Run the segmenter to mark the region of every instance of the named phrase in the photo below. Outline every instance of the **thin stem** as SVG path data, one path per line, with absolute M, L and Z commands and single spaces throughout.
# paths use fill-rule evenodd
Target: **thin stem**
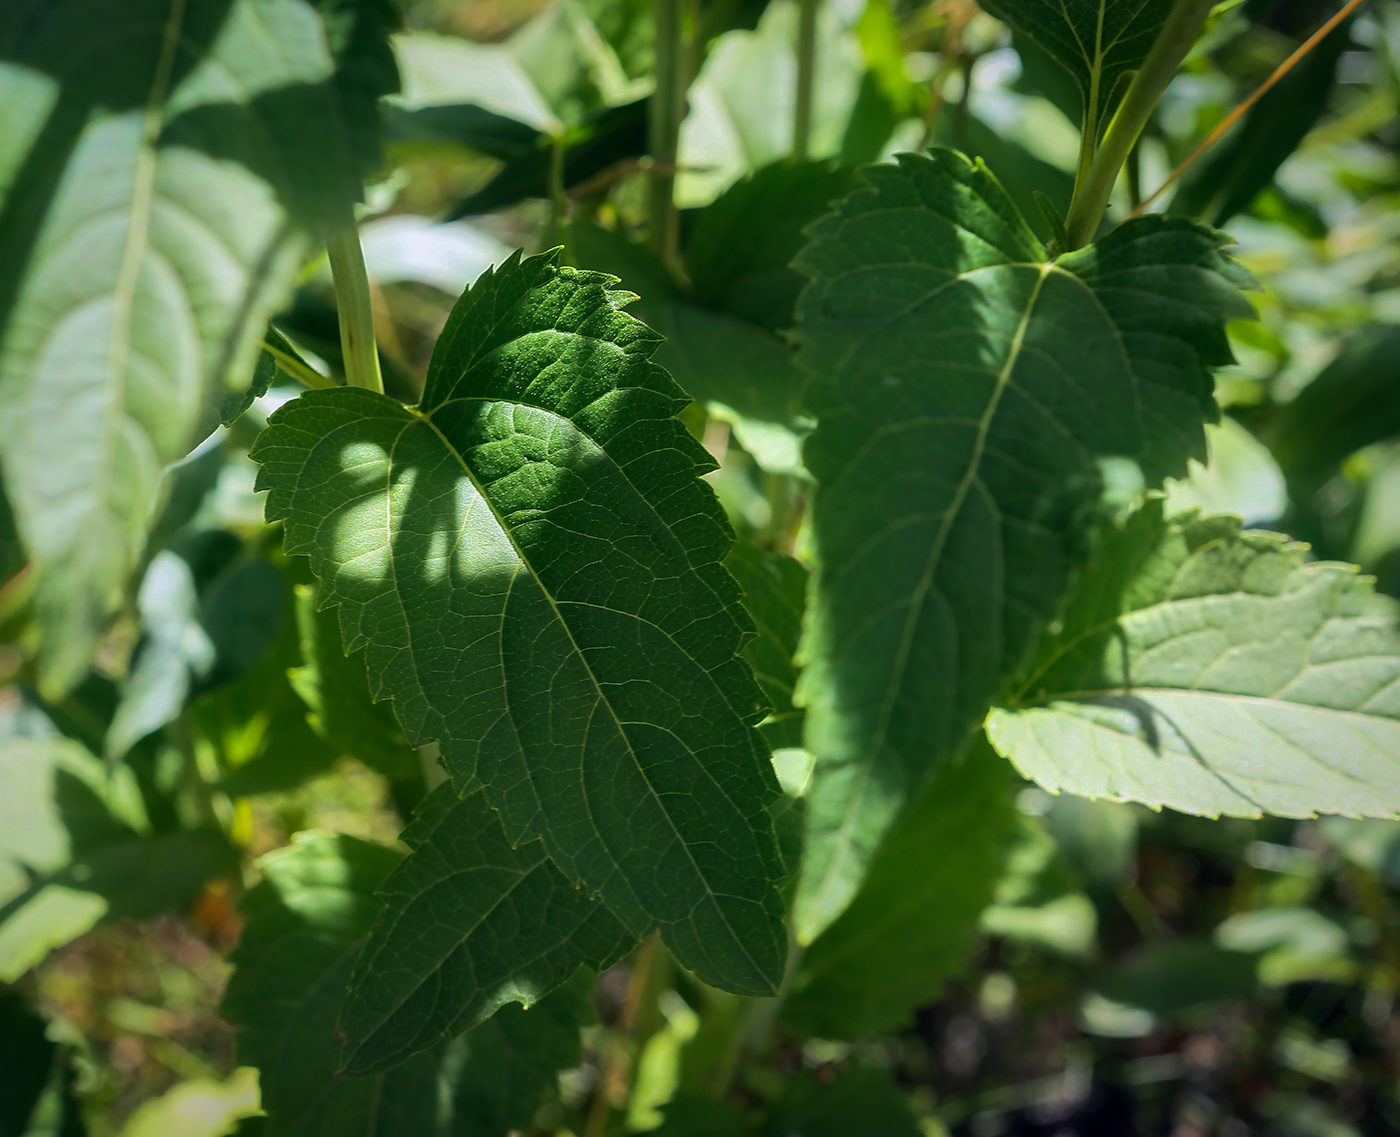
M 655 959 L 661 948 L 659 937 L 654 934 L 642 942 L 636 951 L 626 993 L 614 1029 L 609 1051 L 609 1057 L 602 1071 L 589 1112 L 584 1137 L 603 1137 L 612 1103 L 610 1097 L 624 1075 L 624 1065 L 627 1061 L 627 1043 L 633 1033 L 642 998 L 646 990 Z
M 1249 96 L 1235 108 L 1198 144 L 1151 195 L 1137 203 L 1129 219 L 1140 216 L 1152 202 L 1173 185 L 1253 107 L 1263 96 L 1287 74 L 1331 32 L 1359 6 L 1362 0 L 1351 0 L 1325 23 L 1294 52 Z
M 655 88 L 649 108 L 649 151 L 652 161 L 649 209 L 649 238 L 652 249 L 669 265 L 674 265 L 677 255 L 679 228 L 674 199 L 674 186 L 680 124 L 684 116 L 684 22 L 685 0 L 653 0 L 655 23 Z
M 1106 209 L 1119 172 L 1161 96 L 1198 38 L 1213 5 L 1213 0 L 1177 0 L 1157 39 L 1130 85 L 1108 127 L 1086 175 L 1076 193 L 1066 220 L 1066 228 L 1071 250 L 1091 241 Z
M 276 359 L 279 367 L 293 378 L 312 389 L 324 389 L 338 386 L 333 380 L 320 374 L 309 367 L 301 360 L 290 355 L 264 338 L 261 348 Z
M 383 388 L 374 333 L 372 304 L 368 279 L 357 229 L 352 220 L 327 232 L 327 245 L 339 317 L 341 343 L 347 384 L 381 393 Z
M 817 19 L 820 0 L 800 0 L 796 52 L 797 65 L 792 154 L 793 160 L 800 162 L 808 159 L 811 132 L 817 38 Z

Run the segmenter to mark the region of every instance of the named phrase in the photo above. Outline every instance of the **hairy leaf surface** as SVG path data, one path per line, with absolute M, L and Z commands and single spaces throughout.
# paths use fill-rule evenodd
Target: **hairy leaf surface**
M 807 858 L 797 900 L 798 937 L 809 942 L 846 907 L 885 833 L 939 761 L 960 749 L 1028 648 L 1039 625 L 1054 616 L 1103 493 L 1103 461 L 1136 460 L 1151 485 L 1203 454 L 1203 420 L 1214 416 L 1210 367 L 1230 360 L 1224 321 L 1250 313 L 1216 233 L 1188 222 L 1149 217 L 1123 226 L 1103 241 L 1052 263 L 994 178 L 953 151 L 867 170 L 869 185 L 816 225 L 798 264 L 812 279 L 799 304 L 801 360 L 811 373 L 808 402 L 820 425 L 805 447 L 806 464 L 819 482 L 812 513 L 818 563 L 797 700 L 807 706 L 807 740 L 819 763 L 809 806 Z
M 1307 817 L 1319 812 L 1386 817 L 1400 815 L 1400 605 L 1373 592 L 1371 581 L 1346 564 L 1304 562 L 1305 548 L 1271 532 L 1241 531 L 1236 517 L 1187 515 L 1165 522 L 1154 503 L 1106 542 L 1097 565 L 1076 590 L 1059 634 L 1046 637 L 1007 706 L 989 719 L 990 738 L 1025 774 L 1051 789 L 1212 815 Z
M 1026 33 L 1073 75 L 1082 93 L 1086 124 L 1091 131 L 1102 127 L 1119 83 L 1143 61 L 1171 10 L 1171 0 L 999 0 L 987 0 L 986 9 Z
M 565 875 L 602 898 L 635 936 L 659 929 L 677 958 L 713 985 L 749 992 L 770 991 L 781 976 L 786 945 L 775 881 L 782 873 L 766 806 L 779 795 L 765 746 L 754 726 L 764 700 L 739 652 L 751 629 L 734 580 L 722 567 L 731 537 L 713 493 L 698 478 L 712 463 L 674 415 L 685 399 L 651 357 L 656 335 L 620 310 L 631 297 L 602 275 L 559 268 L 545 255 L 487 274 L 459 301 L 435 350 L 422 405 L 411 411 L 385 397 L 354 389 L 310 392 L 277 412 L 255 450 L 272 520 L 285 518 L 287 551 L 310 554 L 325 604 L 339 604 L 346 649 L 365 648 L 372 694 L 392 697 L 410 742 L 439 739 L 445 763 L 463 792 L 483 783 L 512 844 L 537 836 Z
M 0 446 L 8 493 L 35 570 L 35 600 L 43 630 L 40 684 L 51 698 L 71 688 L 85 671 L 106 617 L 141 551 L 162 468 L 185 453 L 231 389 L 245 388 L 253 375 L 260 331 L 285 300 L 307 246 L 305 226 L 345 210 L 358 192 L 358 131 L 345 126 L 341 104 L 371 81 L 364 64 L 385 47 L 373 21 L 362 29 L 359 3 L 337 14 L 334 39 L 349 36 L 337 58 L 316 10 L 301 0 L 134 0 L 127 4 L 62 0 L 6 5 L 0 15 L 0 257 Z M 392 59 L 371 95 L 394 82 Z
M 379 891 L 386 907 L 356 965 L 340 1027 L 347 1040 L 341 1061 L 347 1074 L 359 1076 L 392 1068 L 409 1056 L 476 1026 L 508 1001 L 530 1006 L 585 965 L 601 972 L 636 943 L 603 903 L 576 889 L 551 862 L 539 840 L 512 848 L 482 791 L 459 799 L 449 783 L 430 794 L 401 838 L 413 851 Z

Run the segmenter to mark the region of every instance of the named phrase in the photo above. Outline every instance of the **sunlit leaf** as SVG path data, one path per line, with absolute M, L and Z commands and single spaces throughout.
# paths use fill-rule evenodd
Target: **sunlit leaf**
M 1371 581 L 1346 564 L 1305 562 L 1305 549 L 1278 535 L 1239 529 L 1237 518 L 1185 516 L 1167 523 L 1154 503 L 1104 543 L 1094 567 L 1074 593 L 1057 634 L 1046 636 L 1004 708 L 988 720 L 992 741 L 1022 772 L 1047 788 L 1204 814 L 1309 816 L 1321 812 L 1374 816 L 1400 816 L 1400 606 L 1372 592 Z
M 1204 420 L 1215 416 L 1210 367 L 1230 361 L 1223 324 L 1251 310 L 1235 288 L 1244 279 L 1219 252 L 1220 235 L 1187 222 L 1149 216 L 1123 226 L 1100 243 L 1051 262 L 995 179 L 954 151 L 938 151 L 865 172 L 870 185 L 817 224 L 797 264 L 813 279 L 799 302 L 801 361 L 811 374 L 807 405 L 820 422 L 803 455 L 819 486 L 811 506 L 817 561 L 798 700 L 807 706 L 807 741 L 819 761 L 809 802 L 807 854 L 795 908 L 799 937 L 809 942 L 847 906 L 883 836 L 942 759 L 958 751 L 1060 602 L 1105 489 L 1105 471 L 1136 465 L 1150 485 L 1202 454 Z
M 659 929 L 678 959 L 714 985 L 758 993 L 773 989 L 781 975 L 786 942 L 775 883 L 782 871 L 766 807 L 779 793 L 755 721 L 763 699 L 739 653 L 750 626 L 723 563 L 731 539 L 718 504 L 700 478 L 710 461 L 674 415 L 684 397 L 650 358 L 657 338 L 619 308 L 630 298 L 601 275 L 557 268 L 548 256 L 508 264 L 482 278 L 459 302 L 436 348 L 422 404 L 411 411 L 383 396 L 351 388 L 307 393 L 278 411 L 255 449 L 271 519 L 285 518 L 287 551 L 310 554 L 325 604 L 338 604 L 346 649 L 365 648 L 371 695 L 391 697 L 411 743 L 435 739 L 460 790 L 483 784 L 512 844 L 537 836 L 565 875 L 602 898 L 635 936 Z

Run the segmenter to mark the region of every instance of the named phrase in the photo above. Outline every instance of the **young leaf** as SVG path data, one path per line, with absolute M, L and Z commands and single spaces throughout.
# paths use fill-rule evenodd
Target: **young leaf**
M 883 1137 L 916 1137 L 923 1131 L 904 1096 L 892 1083 L 887 1072 L 873 1069 L 856 1069 L 833 1081 L 822 1081 L 805 1072 L 789 1081 L 783 1095 L 775 1104 L 762 1130 L 763 1137 L 788 1137 L 793 1133 L 805 1137 L 845 1137 L 857 1133 L 879 1134 Z
M 0 100 L 6 144 L 0 164 L 0 394 L 0 444 L 8 493 L 35 571 L 35 602 L 43 634 L 39 681 L 47 697 L 57 698 L 82 678 L 103 625 L 141 551 L 161 470 L 190 449 L 207 403 L 248 384 L 262 327 L 285 301 L 307 246 L 302 224 L 347 207 L 357 192 L 355 155 L 346 147 L 339 97 L 363 81 L 340 74 L 315 9 L 297 0 L 140 0 L 116 5 L 93 0 L 60 0 L 42 5 L 6 5 L 0 13 Z M 377 42 L 362 35 L 346 45 L 339 63 L 358 72 Z M 341 14 L 336 33 L 361 24 Z
M 1097 565 L 1076 588 L 1059 630 L 1039 644 L 1033 664 L 987 724 L 992 742 L 1024 773 L 1049 789 L 1211 815 L 1308 817 L 1318 813 L 1400 816 L 1400 609 L 1348 565 L 1304 562 L 1305 549 L 1276 534 L 1240 530 L 1237 518 L 1188 515 L 1165 522 L 1155 502 L 1104 542 Z
M 819 486 L 812 505 L 818 563 L 797 700 L 806 704 L 808 746 L 819 758 L 810 804 L 806 864 L 795 904 L 799 938 L 809 942 L 846 908 L 883 836 L 940 761 L 959 750 L 1027 649 L 1039 625 L 1055 614 L 1103 490 L 1101 462 L 1135 459 L 1152 485 L 1204 452 L 1203 419 L 1214 415 L 1210 367 L 1229 361 L 1225 320 L 1250 313 L 1215 233 L 1185 221 L 1147 218 L 1125 225 L 1101 242 L 1052 263 L 991 174 L 953 151 L 867 170 L 869 186 L 816 225 L 798 264 L 812 279 L 799 304 L 801 360 L 810 372 L 809 406 L 820 422 L 804 453 Z
M 488 273 L 460 299 L 436 347 L 421 407 L 411 411 L 382 396 L 351 388 L 309 392 L 279 410 L 254 449 L 271 519 L 285 519 L 287 551 L 310 554 L 325 604 L 338 604 L 346 649 L 364 648 L 372 694 L 392 697 L 410 742 L 439 739 L 446 765 L 463 791 L 483 783 L 513 845 L 537 836 L 566 876 L 601 897 L 637 937 L 659 928 L 677 958 L 711 984 L 749 993 L 772 991 L 781 976 L 786 942 L 775 883 L 782 871 L 766 806 L 779 795 L 764 744 L 753 725 L 764 702 L 739 651 L 751 627 L 723 563 L 731 538 L 717 502 L 698 476 L 712 464 L 675 416 L 684 396 L 650 359 L 657 337 L 620 309 L 631 297 L 600 274 L 561 269 L 544 255 Z
M 883 845 L 851 907 L 810 946 L 782 1012 L 784 1018 L 806 1032 L 826 1038 L 860 1038 L 898 1026 L 915 1007 L 936 999 L 946 979 L 955 974 L 976 942 L 979 916 L 991 901 L 1018 826 L 1011 798 L 1018 780 L 980 734 L 963 758 L 947 763 Z
M 802 746 L 802 711 L 793 705 L 792 698 L 798 674 L 793 661 L 800 637 L 808 574 L 806 568 L 793 557 L 765 551 L 747 541 L 738 542 L 726 563 L 744 591 L 744 604 L 758 630 L 758 638 L 747 644 L 743 651 L 772 709 L 759 728 L 774 750 Z
M 1172 0 L 1064 0 L 1058 3 L 1047 3 L 1043 0 L 986 0 L 985 9 L 1024 32 L 1074 76 L 1082 96 L 1086 123 L 1091 130 L 1101 127 L 1120 82 L 1143 61 L 1172 8 Z
M 426 799 L 402 837 L 412 852 L 378 891 L 386 906 L 355 966 L 339 1029 L 346 1039 L 341 1061 L 347 1075 L 362 1076 L 390 1069 L 412 1055 L 479 1025 L 506 1002 L 517 1001 L 528 1007 L 585 966 L 601 972 L 636 943 L 601 902 L 579 891 L 553 866 L 539 840 L 512 848 L 481 791 L 459 799 L 450 784 L 443 784 Z

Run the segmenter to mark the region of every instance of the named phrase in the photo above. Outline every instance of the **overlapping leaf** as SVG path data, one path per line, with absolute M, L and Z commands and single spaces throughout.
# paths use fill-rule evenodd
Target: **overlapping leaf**
M 346 1072 L 357 1077 L 390 1069 L 408 1057 L 478 1025 L 508 1001 L 530 1006 L 585 965 L 599 972 L 619 959 L 635 942 L 601 902 L 576 889 L 551 862 L 539 840 L 512 848 L 481 791 L 460 799 L 446 783 L 428 797 L 402 838 L 412 851 L 379 891 L 386 906 L 354 968 L 349 999 L 339 1021 L 346 1042 L 341 1061 Z
M 509 1130 L 526 1126 L 538 1103 L 551 1092 L 556 1072 L 579 1061 L 579 1026 L 588 1016 L 587 1000 L 573 983 L 532 1009 L 504 1008 L 492 1020 L 454 1042 L 417 1055 L 387 1073 L 361 1078 L 337 1076 L 337 1018 L 358 953 L 381 905 L 373 895 L 400 860 L 396 851 L 343 836 L 308 834 L 262 861 L 263 880 L 243 901 L 246 928 L 234 957 L 237 967 L 225 997 L 222 1013 L 243 1028 L 239 1036 L 239 1060 L 259 1066 L 268 1137 L 393 1137 L 404 1132 L 434 1137 L 505 1137 Z
M 943 767 L 883 846 L 853 904 L 809 948 L 782 1012 L 785 1019 L 809 1033 L 829 1038 L 859 1038 L 899 1026 L 916 1006 L 935 1000 L 947 979 L 956 974 L 976 942 L 979 917 L 990 902 L 1016 834 L 1017 817 L 1011 801 L 1015 775 L 980 735 L 963 758 Z
M 743 649 L 752 670 L 772 709 L 760 727 L 773 750 L 802 746 L 802 711 L 793 705 L 792 698 L 798 675 L 793 659 L 798 649 L 808 576 L 806 568 L 793 557 L 763 550 L 748 542 L 739 542 L 726 563 L 744 591 L 744 603 L 760 634 Z
M 750 992 L 770 991 L 781 975 L 785 941 L 775 881 L 782 872 L 766 807 L 778 794 L 764 744 L 753 726 L 764 701 L 739 653 L 750 627 L 723 563 L 731 539 L 716 500 L 698 477 L 711 463 L 674 415 L 684 396 L 650 359 L 656 336 L 619 309 L 630 297 L 599 274 L 559 269 L 548 256 L 509 264 L 479 281 L 458 303 L 436 348 L 421 407 L 411 411 L 382 396 L 350 388 L 308 393 L 277 412 L 255 450 L 271 518 L 285 518 L 287 550 L 311 555 L 325 604 L 338 604 L 347 649 L 365 648 L 372 694 L 391 696 L 411 742 L 436 738 L 459 789 L 482 783 L 513 844 L 537 835 L 564 874 L 601 897 L 635 936 L 659 929 L 677 958 L 714 985 Z
M 1237 518 L 1185 516 L 1168 522 L 1154 503 L 1106 542 L 1095 568 L 1076 590 L 1058 633 L 1045 638 L 1007 706 L 989 719 L 990 738 L 1027 775 L 1048 788 L 1205 814 L 1309 816 L 1320 812 L 1375 816 L 1400 816 L 1400 606 L 1378 595 L 1351 565 L 1304 562 L 1305 549 L 1276 534 L 1240 530 Z
M 35 600 L 42 628 L 41 684 L 50 697 L 66 692 L 85 671 L 103 624 L 140 552 L 161 469 L 187 451 L 201 422 L 210 426 L 206 402 L 248 385 L 257 355 L 257 336 L 284 301 L 306 246 L 301 225 L 343 212 L 355 196 L 369 141 L 343 119 L 346 100 L 372 101 L 394 78 L 391 59 L 385 72 L 381 26 L 359 10 L 383 4 L 346 4 L 333 22 L 333 46 L 315 9 L 301 0 L 135 0 L 128 4 L 64 0 L 57 3 L 7 5 L 0 15 L 0 128 L 7 140 L 0 167 L 0 397 L 6 408 L 0 431 L 7 490 L 35 568 Z
M 1083 97 L 1086 125 L 1092 131 L 1101 127 L 1120 82 L 1143 61 L 1171 10 L 1173 0 L 1060 0 L 1051 4 L 1043 0 L 987 0 L 986 10 L 1016 26 L 1040 45 L 1074 76 Z
M 1223 323 L 1250 312 L 1216 233 L 1187 222 L 1148 217 L 1124 226 L 1105 240 L 1052 263 L 994 178 L 953 151 L 939 151 L 866 172 L 870 185 L 816 225 L 798 264 L 813 279 L 799 302 L 801 360 L 811 373 L 808 405 L 819 421 L 804 456 L 820 487 L 812 507 L 818 565 L 798 693 L 807 708 L 807 745 L 818 757 L 797 913 L 799 936 L 809 941 L 846 908 L 883 836 L 938 762 L 958 750 L 1027 650 L 1039 625 L 1053 616 L 1084 547 L 1102 490 L 1104 461 L 1135 460 L 1151 484 L 1203 453 L 1203 420 L 1214 415 L 1210 367 L 1230 360 Z

